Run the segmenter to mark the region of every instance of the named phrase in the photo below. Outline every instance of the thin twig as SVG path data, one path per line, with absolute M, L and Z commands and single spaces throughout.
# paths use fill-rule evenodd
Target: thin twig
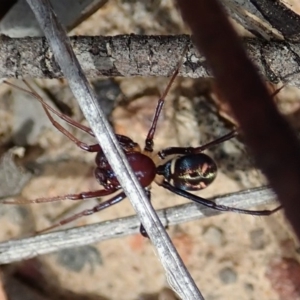
M 211 76 L 206 60 L 191 43 L 190 37 L 186 35 L 170 36 L 119 35 L 111 37 L 96 36 L 90 37 L 85 36 L 71 37 L 72 46 L 79 61 L 85 73 L 89 78 L 119 76 L 170 76 L 177 64 L 183 48 L 189 45 L 184 64 L 179 75 L 194 78 Z M 5 36 L 0 36 L 0 77 L 12 77 L 21 78 L 25 77 L 46 78 L 57 78 L 63 75 L 53 56 L 52 52 L 45 38 L 29 38 L 12 39 Z M 300 44 L 284 41 L 265 41 L 258 39 L 243 38 L 243 44 L 250 57 L 266 80 L 275 83 L 282 81 L 300 87 Z
M 77 99 L 83 112 L 98 140 L 106 157 L 116 174 L 119 181 L 143 224 L 146 231 L 157 251 L 159 257 L 172 287 L 180 295 L 182 299 L 203 299 L 194 282 L 183 263 L 145 194 L 144 190 L 140 185 L 129 165 L 124 154 L 121 149 L 114 134 L 97 102 L 95 94 L 88 82 L 73 51 L 69 40 L 64 30 L 57 20 L 55 15 L 48 0 L 27 0 L 48 40 L 57 62 L 61 68 L 65 76 L 69 81 L 70 88 Z
M 53 232 L 33 237 L 16 240 L 11 240 L 6 242 L 0 243 L 0 264 L 4 264 L 31 258 L 44 254 L 56 252 L 61 250 L 90 244 L 118 237 L 139 233 L 140 220 L 135 216 L 128 217 L 119 219 L 81 227 L 66 230 Z M 263 187 L 211 198 L 211 200 L 219 204 L 246 209 L 254 206 L 266 204 L 274 202 L 275 196 L 271 189 Z M 216 215 L 223 213 L 191 202 L 186 204 L 160 210 L 157 212 L 163 224 L 169 226 Z

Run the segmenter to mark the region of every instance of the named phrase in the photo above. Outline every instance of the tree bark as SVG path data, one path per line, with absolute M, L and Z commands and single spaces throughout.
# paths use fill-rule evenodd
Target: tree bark
M 164 36 L 118 35 L 120 36 L 96 36 L 92 37 L 82 36 L 71 37 L 72 46 L 86 75 L 90 78 L 100 77 L 129 76 L 170 76 L 177 65 L 184 47 L 188 44 L 189 48 L 179 75 L 194 78 L 212 76 L 205 58 L 199 54 L 188 35 Z M 61 71 L 54 59 L 53 55 L 45 38 L 17 38 L 13 39 L 6 36 L 1 36 L 0 59 L 0 78 L 9 77 L 22 78 L 26 77 L 43 78 L 58 78 L 62 77 Z M 260 39 L 243 38 L 243 44 L 251 59 L 257 67 L 260 73 L 265 79 L 274 83 L 283 82 L 300 87 L 300 44 L 286 41 L 267 41 Z

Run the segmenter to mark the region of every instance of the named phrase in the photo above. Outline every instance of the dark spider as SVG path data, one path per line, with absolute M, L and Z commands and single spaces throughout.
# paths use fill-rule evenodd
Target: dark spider
M 214 161 L 208 156 L 202 153 L 203 151 L 232 138 L 239 134 L 234 130 L 225 135 L 199 147 L 169 147 L 161 150 L 155 155 L 153 155 L 154 137 L 159 116 L 162 110 L 165 98 L 169 91 L 172 84 L 179 72 L 179 66 L 172 76 L 163 94 L 159 100 L 154 115 L 153 120 L 145 141 L 145 145 L 142 152 L 139 145 L 126 136 L 116 134 L 117 139 L 125 154 L 132 168 L 140 183 L 145 190 L 150 200 L 151 196 L 150 191 L 150 186 L 153 181 L 160 186 L 176 194 L 203 205 L 221 211 L 228 211 L 261 216 L 269 215 L 279 210 L 281 206 L 271 210 L 252 210 L 240 209 L 217 204 L 211 201 L 187 192 L 190 191 L 196 191 L 205 188 L 213 182 L 217 173 L 217 167 Z M 95 161 L 97 165 L 94 172 L 95 178 L 104 189 L 48 198 L 39 198 L 34 200 L 22 201 L 5 201 L 1 203 L 10 204 L 41 203 L 50 202 L 68 199 L 71 200 L 79 200 L 98 197 L 108 196 L 122 189 L 118 181 L 99 144 L 89 145 L 80 141 L 61 125 L 52 118 L 50 111 L 69 124 L 85 132 L 94 137 L 94 134 L 91 129 L 73 120 L 69 117 L 55 110 L 46 103 L 31 87 L 26 81 L 25 83 L 31 91 L 26 90 L 11 83 L 5 82 L 10 85 L 30 94 L 38 100 L 42 105 L 51 123 L 62 133 L 72 141 L 80 148 L 85 151 L 92 152 L 97 152 Z M 90 209 L 87 209 L 63 220 L 39 232 L 43 232 L 49 230 L 70 222 L 83 216 L 89 215 L 111 206 L 123 200 L 126 196 L 123 191 Z M 172 155 L 172 158 L 163 164 L 162 160 Z M 145 236 L 147 235 L 141 224 L 141 233 Z

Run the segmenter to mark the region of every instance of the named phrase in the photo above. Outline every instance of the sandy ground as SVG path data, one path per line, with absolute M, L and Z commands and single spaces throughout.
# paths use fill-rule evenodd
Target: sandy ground
M 253 299 L 269 300 L 288 299 L 300 299 L 300 294 L 292 293 L 289 284 L 291 276 L 299 278 L 299 246 L 281 212 L 269 217 L 254 217 L 230 213 L 171 227 L 168 231 L 189 271 L 207 300 L 226 299 L 248 300 Z M 35 268 L 46 280 L 49 289 L 56 295 L 72 292 L 70 299 L 106 299 L 176 299 L 165 288 L 168 284 L 150 242 L 139 235 L 135 235 L 83 247 L 62 251 L 13 267 L 23 274 L 29 268 Z M 31 165 L 35 174 L 22 191 L 21 196 L 30 199 L 97 189 L 98 185 L 92 175 L 94 155 L 84 153 L 51 127 L 37 103 L 33 102 L 33 123 L 25 140 L 23 135 L 15 136 L 19 129 L 12 126 L 13 122 L 23 124 L 22 105 L 15 90 L 12 95 L 5 95 L 0 106 L 1 119 L 0 128 L 2 140 L 7 143 L 14 135 L 14 143 L 19 143 L 21 149 L 25 143 L 31 145 L 29 161 L 36 163 Z M 207 92 L 211 84 L 200 80 L 182 79 L 178 78 L 169 94 L 155 139 L 155 150 L 170 146 L 196 146 L 212 140 L 230 130 L 231 126 L 221 118 Z M 108 4 L 75 29 L 71 34 L 108 35 L 125 33 L 148 34 L 175 34 L 188 32 L 170 0 L 150 1 L 145 4 L 138 1 L 111 0 Z M 109 115 L 116 132 L 127 135 L 142 146 L 149 127 L 158 96 L 167 84 L 168 79 L 125 78 L 105 81 L 116 101 L 107 102 Z M 209 152 L 219 167 L 218 177 L 212 185 L 198 194 L 204 198 L 264 184 L 264 178 L 253 165 L 249 154 L 240 141 L 232 139 Z M 3 240 L 49 226 L 74 204 L 66 201 L 53 204 L 8 207 L 2 208 L 1 219 Z M 117 218 L 133 214 L 129 200 L 125 201 L 100 213 L 71 223 L 70 227 Z M 82 116 L 71 95 L 62 82 L 39 81 L 51 88 L 51 93 L 72 108 L 74 118 L 82 121 Z M 152 188 L 153 205 L 158 208 L 171 206 L 188 201 L 171 194 L 154 184 Z M 285 114 L 290 115 L 299 109 L 298 97 L 295 89 L 285 88 L 278 101 Z M 76 132 L 76 136 L 84 140 L 89 140 L 84 134 Z M 78 208 L 89 207 L 95 204 L 92 200 Z M 14 96 L 12 105 L 9 98 Z M 284 295 L 281 290 L 289 290 Z M 289 274 L 290 268 L 295 273 Z M 39 276 L 31 276 L 37 280 Z M 56 299 L 60 297 L 51 295 Z

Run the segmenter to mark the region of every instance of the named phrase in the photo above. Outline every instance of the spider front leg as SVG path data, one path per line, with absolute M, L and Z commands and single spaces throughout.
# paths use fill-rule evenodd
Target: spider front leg
M 55 121 L 50 112 L 50 111 L 66 122 L 72 126 L 77 128 L 89 134 L 94 137 L 94 134 L 90 128 L 79 123 L 72 119 L 66 115 L 59 112 L 46 103 L 41 96 L 39 96 L 29 84 L 24 80 L 24 82 L 30 90 L 30 91 L 6 81 L 3 82 L 32 96 L 38 100 L 42 105 L 45 112 L 52 125 L 56 128 L 64 135 L 68 138 L 74 143 L 81 149 L 85 151 L 92 152 L 97 152 L 101 150 L 100 144 L 89 145 L 79 140 L 69 131 L 62 126 L 62 125 Z
M 66 122 L 72 126 L 77 128 L 85 132 L 94 137 L 95 136 L 93 132 L 90 128 L 75 121 L 68 116 L 56 110 L 46 103 L 41 96 L 36 93 L 36 92 L 26 80 L 22 80 L 30 90 L 27 90 L 21 87 L 6 81 L 2 82 L 6 84 L 13 87 L 30 95 L 37 99 L 46 109 L 50 111 Z
M 53 119 L 53 118 L 48 110 L 48 109 L 43 103 L 43 107 L 50 121 L 55 128 L 56 128 L 63 134 L 79 147 L 81 149 L 88 152 L 98 152 L 102 150 L 99 144 L 89 145 L 79 140 L 72 134 L 61 125 Z M 74 123 L 72 124 L 80 124 L 73 120 Z
M 154 115 L 151 126 L 147 135 L 145 142 L 144 151 L 147 152 L 153 152 L 153 148 L 154 144 L 153 142 L 156 129 L 159 117 L 161 113 L 162 109 L 164 105 L 165 99 L 174 81 L 178 75 L 181 66 L 183 62 L 184 54 L 185 54 L 187 50 L 187 45 L 184 49 L 183 53 L 179 62 L 173 74 L 168 83 L 168 84 L 159 100 L 158 101 Z
M 177 76 L 179 71 L 179 66 L 175 71 L 170 80 L 166 88 L 161 97 L 158 101 L 154 115 L 151 126 L 147 135 L 145 142 L 144 151 L 147 152 L 153 152 L 153 145 L 154 145 L 153 141 L 158 121 L 160 115 L 163 107 L 164 105 L 165 98 L 167 95 L 174 81 Z

